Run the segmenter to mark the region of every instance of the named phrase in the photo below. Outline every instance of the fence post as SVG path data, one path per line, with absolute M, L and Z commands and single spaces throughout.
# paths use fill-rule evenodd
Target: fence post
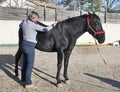
M 106 17 L 107 19 L 107 11 L 105 11 L 104 16 L 104 23 L 108 22 L 107 21 Z
M 29 13 L 29 9 L 27 7 L 26 18 L 28 18 Z
M 55 9 L 55 21 L 57 21 L 57 9 Z
M 44 21 L 46 21 L 46 5 L 44 8 Z

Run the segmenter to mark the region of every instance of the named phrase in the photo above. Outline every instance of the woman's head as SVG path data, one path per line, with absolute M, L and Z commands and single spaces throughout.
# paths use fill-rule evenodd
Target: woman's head
M 39 14 L 37 12 L 33 11 L 28 15 L 28 19 L 32 20 L 33 22 L 37 22 L 39 19 Z

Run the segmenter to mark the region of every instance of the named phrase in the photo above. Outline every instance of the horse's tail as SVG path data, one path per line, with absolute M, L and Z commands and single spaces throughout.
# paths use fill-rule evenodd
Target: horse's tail
M 21 57 L 22 53 L 22 49 L 21 49 L 23 38 L 23 33 L 22 28 L 20 28 L 18 33 L 19 39 L 18 45 L 19 47 L 15 56 L 15 75 L 18 76 L 18 67 L 19 61 Z
M 22 44 L 23 38 L 23 33 L 22 28 L 19 28 L 18 37 L 19 35 L 19 46 L 23 45 Z

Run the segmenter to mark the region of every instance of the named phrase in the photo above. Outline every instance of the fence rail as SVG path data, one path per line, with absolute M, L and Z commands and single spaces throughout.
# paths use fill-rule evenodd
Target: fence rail
M 30 12 L 34 10 L 38 12 L 40 16 L 40 20 L 43 21 L 61 21 L 72 17 L 79 16 L 80 14 L 80 12 L 72 11 L 61 10 L 46 8 L 42 7 L 38 9 L 34 9 L 18 8 L 14 8 L 4 7 L 0 7 L 0 20 L 21 20 L 26 18 L 29 13 Z M 120 14 L 118 13 L 101 13 L 99 12 L 97 13 L 100 18 L 102 22 L 111 23 L 120 23 Z M 87 13 L 88 12 L 83 12 L 83 14 Z

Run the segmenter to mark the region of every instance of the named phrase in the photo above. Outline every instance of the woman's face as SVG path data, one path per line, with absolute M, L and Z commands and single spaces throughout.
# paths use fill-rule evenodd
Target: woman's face
M 37 15 L 33 18 L 32 19 L 33 22 L 37 22 L 39 19 L 39 17 Z

